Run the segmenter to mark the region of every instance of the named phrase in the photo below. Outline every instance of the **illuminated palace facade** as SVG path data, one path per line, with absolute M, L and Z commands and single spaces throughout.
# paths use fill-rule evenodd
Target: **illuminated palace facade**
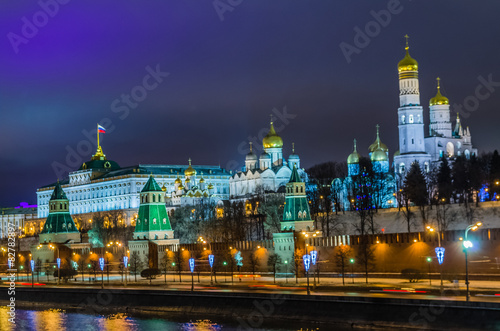
M 78 170 L 70 173 L 68 178 L 60 182 L 70 202 L 69 212 L 73 215 L 116 210 L 124 210 L 128 224 L 136 217 L 140 202 L 139 195 L 151 174 L 161 187 L 166 197 L 166 205 L 173 207 L 185 204 L 194 204 L 196 199 L 203 198 L 212 199 L 216 201 L 229 199 L 229 179 L 231 175 L 219 166 L 192 166 L 190 160 L 188 165 L 149 165 L 143 164 L 121 168 L 116 162 L 106 158 L 99 145 L 97 151 L 92 157 L 91 160 L 82 164 Z M 37 190 L 38 218 L 46 218 L 49 213 L 49 200 L 56 184 L 50 184 Z

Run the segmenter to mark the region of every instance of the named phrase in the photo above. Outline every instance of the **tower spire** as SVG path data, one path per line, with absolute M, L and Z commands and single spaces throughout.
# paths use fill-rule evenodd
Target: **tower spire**
M 437 88 L 439 92 L 440 89 L 440 79 L 438 76 L 436 79 L 437 83 Z
M 295 145 L 294 147 L 295 143 L 293 141 L 292 146 L 292 154 L 295 154 Z
M 354 146 L 354 152 L 357 152 L 357 140 L 355 139 L 353 140 Z
M 249 142 L 250 148 L 250 153 L 253 153 L 253 146 L 252 148 L 253 144 L 252 142 Z
M 405 49 L 408 50 L 409 49 L 409 45 L 408 41 L 409 37 L 407 34 L 403 37 L 406 39 L 406 45 Z

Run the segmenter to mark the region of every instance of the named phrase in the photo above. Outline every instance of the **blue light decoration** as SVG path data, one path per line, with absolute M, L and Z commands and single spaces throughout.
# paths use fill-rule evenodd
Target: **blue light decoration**
M 307 254 L 303 256 L 304 266 L 307 273 L 310 267 L 311 260 L 311 256 Z
M 316 265 L 318 252 L 315 250 L 314 250 L 310 252 L 312 264 L 315 265 Z
M 124 256 L 123 259 L 124 267 L 127 268 L 128 266 L 128 256 Z
M 236 264 L 238 267 L 242 267 L 243 265 L 243 257 L 241 256 L 241 252 L 239 251 L 235 254 L 234 259 L 236 260 Z
M 195 260 L 194 258 L 190 258 L 189 260 L 189 264 L 191 272 L 192 274 L 194 271 L 195 264 Z
M 75 270 L 78 270 L 78 266 L 77 262 L 73 261 L 72 263 Z
M 11 269 L 12 267 L 12 261 L 9 257 L 8 262 L 8 268 Z
M 36 261 L 32 260 L 30 262 L 32 273 L 34 272 L 35 266 L 35 262 Z
M 99 263 L 101 271 L 103 271 L 104 267 L 104 258 L 102 257 L 100 258 L 99 259 Z
M 208 255 L 209 264 L 212 269 L 214 261 L 214 256 L 215 255 L 212 254 Z
M 59 270 L 61 264 L 61 260 L 62 259 L 58 258 L 57 258 L 56 262 L 57 260 L 57 266 Z
M 443 262 L 444 261 L 445 249 L 444 247 L 436 247 L 435 250 L 439 265 L 440 263 L 440 266 Z

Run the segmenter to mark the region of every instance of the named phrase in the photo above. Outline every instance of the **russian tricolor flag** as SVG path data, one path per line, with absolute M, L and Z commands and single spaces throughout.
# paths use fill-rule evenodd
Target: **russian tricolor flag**
M 100 125 L 98 123 L 98 132 L 101 133 L 105 133 L 106 131 L 106 129 Z

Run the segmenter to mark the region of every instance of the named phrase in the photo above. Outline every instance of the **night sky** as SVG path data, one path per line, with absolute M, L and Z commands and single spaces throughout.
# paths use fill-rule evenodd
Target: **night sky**
M 276 124 L 285 143 L 284 152 L 287 158 L 293 142 L 305 168 L 321 162 L 345 160 L 352 148 L 352 138 L 358 138 L 358 150 L 364 155 L 375 137 L 375 124 L 381 124 L 381 140 L 389 146 L 391 156 L 397 150 L 398 62 L 404 55 L 404 34 L 410 35 L 410 54 L 419 61 L 421 101 L 428 121 L 428 101 L 435 93 L 435 77 L 441 76 L 443 94 L 449 98 L 452 107 L 475 93 L 479 75 L 500 82 L 498 1 L 438 1 L 401 1 L 386 27 L 381 27 L 348 63 L 339 45 L 344 42 L 354 46 L 355 26 L 364 30 L 367 23 L 376 19 L 369 12 L 387 10 L 395 1 L 220 0 L 226 7 L 217 12 L 212 0 L 87 1 L 65 0 L 59 7 L 49 6 L 53 17 L 43 15 L 38 1 L 3 1 L 0 5 L 0 68 L 0 206 L 15 206 L 21 201 L 36 203 L 36 188 L 57 181 L 56 164 L 75 171 L 96 150 L 88 151 L 89 141 L 83 131 L 95 130 L 96 124 L 106 118 L 111 122 L 101 142 L 106 156 L 124 166 L 142 163 L 185 164 L 190 156 L 195 164 L 216 164 L 229 168 L 242 167 L 244 158 L 243 142 L 268 127 L 272 110 L 297 115 L 286 125 L 277 117 Z M 498 148 L 500 87 L 490 87 L 493 91 L 464 122 L 471 130 L 474 145 L 482 152 Z M 148 68 L 167 73 L 142 101 L 124 110 L 121 94 L 140 93 Z M 35 20 L 40 26 L 36 32 L 22 26 Z M 76 151 L 67 161 L 68 150 Z M 148 80 L 150 88 L 156 82 Z

